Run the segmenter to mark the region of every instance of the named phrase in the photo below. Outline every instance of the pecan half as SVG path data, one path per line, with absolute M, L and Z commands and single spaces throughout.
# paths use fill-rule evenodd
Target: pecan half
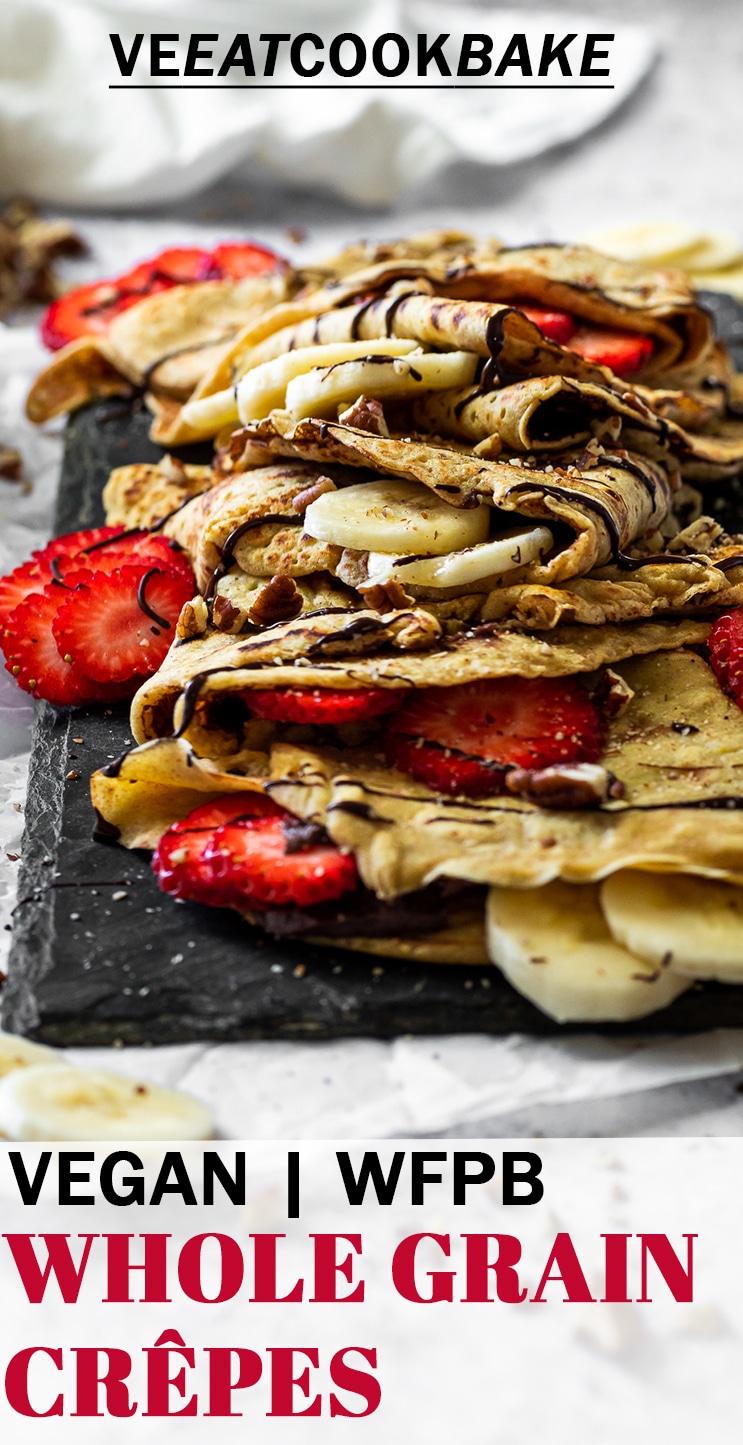
M 242 619 L 241 613 L 226 596 L 217 593 L 213 605 L 213 624 L 220 632 L 233 633 L 239 632 Z
M 381 583 L 370 583 L 359 586 L 358 590 L 364 599 L 368 607 L 378 612 L 384 612 L 400 609 L 409 605 L 413 599 L 407 594 L 401 584 L 394 578 Z
M 622 677 L 608 666 L 602 673 L 596 685 L 591 694 L 591 698 L 594 704 L 607 719 L 614 719 L 631 701 L 635 695 L 634 691 Z
M 328 476 L 320 476 L 296 495 L 292 504 L 293 510 L 299 515 L 304 515 L 308 506 L 322 495 L 337 489 L 334 483 Z
M 20 453 L 14 448 L 0 444 L 0 478 L 11 481 L 20 481 L 22 476 L 22 459 Z
M 185 603 L 181 611 L 176 627 L 176 638 L 180 641 L 188 641 L 206 632 L 208 623 L 208 609 L 204 598 L 198 597 L 192 601 Z
M 557 764 L 540 770 L 514 769 L 507 773 L 505 780 L 508 791 L 542 807 L 563 810 L 595 808 L 611 799 L 622 798 L 625 785 L 607 770 L 596 764 L 577 763 L 573 764 Z
M 341 423 L 381 437 L 389 438 L 390 432 L 384 414 L 383 405 L 377 400 L 361 394 L 353 404 L 339 415 L 338 419 Z
M 248 619 L 258 626 L 269 626 L 276 623 L 293 619 L 302 611 L 303 601 L 302 596 L 292 578 L 280 574 L 273 577 L 259 589 L 252 604 L 248 610 Z

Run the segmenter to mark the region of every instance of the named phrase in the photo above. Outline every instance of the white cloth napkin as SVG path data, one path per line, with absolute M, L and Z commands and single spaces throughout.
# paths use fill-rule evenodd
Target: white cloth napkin
M 304 0 L 61 0 L 2 0 L 0 7 L 0 192 L 25 192 L 52 204 L 112 207 L 159 203 L 185 196 L 252 161 L 292 184 L 327 187 L 362 205 L 386 204 L 452 161 L 511 164 L 576 138 L 598 124 L 630 94 L 652 62 L 655 42 L 645 28 L 558 11 L 524 13 L 518 9 L 445 3 L 441 0 L 314 0 L 310 14 Z M 297 34 L 310 29 L 327 41 L 344 31 L 360 35 L 368 44 L 387 31 L 407 37 L 414 57 L 417 33 L 451 35 L 446 49 L 456 61 L 464 32 L 493 34 L 495 57 L 502 54 L 513 33 L 526 33 L 536 72 L 545 31 L 559 37 L 577 31 L 573 69 L 586 31 L 611 30 L 611 89 L 566 89 L 556 63 L 546 79 L 561 89 L 485 89 L 472 80 L 459 89 L 425 89 L 415 82 L 415 62 L 401 79 L 409 88 L 326 90 L 307 80 L 303 89 L 169 89 L 110 90 L 108 84 L 122 82 L 108 36 L 120 33 L 127 53 L 137 32 L 145 35 L 131 83 L 149 82 L 149 33 L 180 34 L 176 49 L 181 67 L 190 32 L 251 35 L 256 63 L 266 48 L 257 41 L 262 32 Z M 273 80 L 284 84 L 297 80 L 281 56 Z M 381 82 L 369 64 L 356 81 Z M 508 70 L 506 80 L 520 81 L 520 71 Z M 226 46 L 215 42 L 217 66 Z M 243 80 L 242 71 L 232 71 L 231 81 Z M 427 80 L 441 80 L 434 67 Z

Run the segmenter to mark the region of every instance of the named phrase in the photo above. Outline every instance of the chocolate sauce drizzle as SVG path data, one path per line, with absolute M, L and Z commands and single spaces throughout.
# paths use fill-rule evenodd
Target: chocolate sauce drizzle
M 261 517 L 249 519 L 241 524 L 230 533 L 223 544 L 221 559 L 211 576 L 205 595 L 207 601 L 213 598 L 218 583 L 229 571 L 235 562 L 234 548 L 240 539 L 250 531 L 268 524 L 279 524 L 295 526 L 302 526 L 302 518 L 296 514 L 289 515 L 267 514 Z
M 695 565 L 706 565 L 702 560 L 678 554 L 660 553 L 640 558 L 632 558 L 622 550 L 616 521 L 607 506 L 594 497 L 566 488 L 535 481 L 517 483 L 509 488 L 506 497 L 519 492 L 537 490 L 546 495 L 573 502 L 598 515 L 605 525 L 609 538 L 612 559 L 620 570 L 634 571 L 646 566 L 667 563 L 673 564 L 688 563 Z
M 169 621 L 160 616 L 149 604 L 146 597 L 146 587 L 152 576 L 163 575 L 163 569 L 158 567 L 152 567 L 142 577 L 139 583 L 137 591 L 137 603 L 143 613 L 153 622 L 164 630 L 169 630 L 171 625 Z
M 183 713 L 180 725 L 172 734 L 173 739 L 177 739 L 183 736 L 192 722 L 200 694 L 208 677 L 218 673 L 237 670 L 232 666 L 223 666 L 203 671 L 198 674 L 188 682 L 181 695 L 183 703 Z

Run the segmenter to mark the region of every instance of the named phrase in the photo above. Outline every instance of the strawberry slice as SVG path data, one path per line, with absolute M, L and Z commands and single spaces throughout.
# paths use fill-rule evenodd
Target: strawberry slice
M 63 535 L 51 540 L 44 548 L 33 553 L 32 558 L 39 562 L 50 562 L 54 558 L 63 554 L 74 557 L 83 551 L 104 542 L 111 541 L 114 537 L 121 538 L 126 530 L 121 526 L 102 526 Z
M 22 689 L 57 706 L 78 706 L 97 697 L 97 684 L 59 652 L 52 629 L 60 604 L 67 596 L 64 587 L 53 581 L 40 592 L 32 592 L 15 609 L 9 618 L 4 636 L 6 667 Z
M 743 709 L 743 607 L 721 616 L 715 623 L 708 637 L 708 646 L 711 665 L 723 691 L 733 699 Z
M 183 284 L 195 284 L 205 280 L 236 279 L 277 269 L 286 263 L 277 253 L 253 243 L 226 243 L 210 252 L 197 247 L 170 247 L 119 276 L 74 289 L 52 303 L 42 317 L 40 325 L 42 342 L 51 350 L 56 350 L 85 335 L 104 335 L 118 315 L 147 296 Z
M 11 573 L 0 579 L 0 638 L 7 627 L 11 615 L 17 606 L 33 593 L 41 591 L 52 579 L 50 569 L 36 557 L 18 567 Z
M 583 327 L 575 333 L 568 344 L 568 348 L 593 363 L 606 366 L 619 376 L 627 376 L 641 371 L 651 359 L 654 348 L 652 339 L 646 336 L 620 331 L 591 327 Z
M 115 281 L 106 280 L 72 290 L 51 303 L 41 318 L 40 333 L 43 344 L 50 350 L 57 350 L 86 335 L 105 335 L 116 316 L 141 299 L 141 294 L 122 294 Z
M 270 816 L 281 816 L 283 812 L 270 798 L 262 794 L 248 792 L 223 796 L 199 807 L 185 818 L 172 825 L 161 838 L 152 858 L 152 866 L 162 890 L 174 898 L 217 904 L 211 865 L 205 862 L 204 853 L 219 826 L 231 821 Z M 219 896 L 222 906 L 226 906 L 227 890 L 223 882 Z
M 280 269 L 285 263 L 281 257 L 273 251 L 257 244 L 244 242 L 245 243 L 224 243 L 217 246 L 211 254 L 211 262 L 212 272 L 225 279 L 235 280 Z
M 536 306 L 518 303 L 518 309 L 537 325 L 547 338 L 563 345 L 568 344 L 578 329 L 577 324 L 573 317 L 566 313 Z
M 189 583 L 192 597 L 196 590 L 194 575 L 186 554 L 178 543 L 163 535 L 144 531 L 133 531 L 119 534 L 86 547 L 75 555 L 56 559 L 55 576 L 64 578 L 67 571 L 82 567 L 89 568 L 95 571 L 108 573 L 124 566 L 158 567 L 181 577 Z
M 558 763 L 596 761 L 602 750 L 602 723 L 583 685 L 572 679 L 533 679 L 507 678 L 419 691 L 391 722 L 388 732 L 388 752 L 391 762 L 438 793 L 483 796 L 504 792 L 506 771 L 514 767 L 535 769 Z
M 391 712 L 399 706 L 402 698 L 392 690 L 377 688 L 364 688 L 343 690 L 317 689 L 284 689 L 248 691 L 243 697 L 251 712 L 260 719 L 282 722 L 329 725 L 361 722 Z
M 141 263 L 118 277 L 115 283 L 122 294 L 136 294 L 139 299 L 158 290 L 166 289 L 178 284 L 187 284 L 202 281 L 209 275 L 212 268 L 212 256 L 210 252 L 198 247 L 171 247 L 165 249 L 152 258 Z
M 62 655 L 69 657 L 98 682 L 121 682 L 156 671 L 168 651 L 181 608 L 192 596 L 192 586 L 181 577 L 157 567 L 141 565 L 118 568 L 110 573 L 71 572 L 66 575 L 66 585 L 72 590 L 53 621 L 53 634 Z
M 241 908 L 260 909 L 287 904 L 305 907 L 340 897 L 357 886 L 358 874 L 353 856 L 342 852 L 321 835 L 321 841 L 309 840 L 306 844 L 301 837 L 303 826 L 288 814 L 281 818 L 269 817 L 244 823 L 227 824 L 218 828 L 204 851 L 204 860 L 211 866 L 216 899 L 224 897 Z

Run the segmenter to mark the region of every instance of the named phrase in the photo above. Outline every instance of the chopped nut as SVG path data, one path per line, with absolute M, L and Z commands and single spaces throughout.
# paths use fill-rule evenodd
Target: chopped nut
M 208 610 L 205 600 L 200 597 L 184 604 L 176 626 L 176 638 L 181 641 L 187 641 L 206 632 L 208 624 Z
M 503 444 L 499 434 L 494 434 L 485 438 L 476 445 L 473 450 L 475 454 L 487 460 L 492 460 L 496 459 L 500 456 Z
M 227 633 L 238 633 L 242 624 L 242 614 L 225 595 L 218 594 L 214 600 L 212 612 L 213 623 L 217 630 Z
M 361 394 L 351 406 L 339 414 L 338 419 L 341 423 L 378 436 L 389 438 L 390 432 L 384 414 L 383 405 L 377 400 Z
M 378 612 L 385 612 L 405 607 L 409 605 L 413 599 L 407 594 L 401 584 L 395 579 L 390 579 L 383 583 L 370 583 L 359 586 L 358 590 L 364 599 L 368 607 Z
M 507 772 L 505 780 L 508 791 L 542 807 L 566 810 L 593 808 L 609 800 L 623 796 L 624 784 L 600 765 L 579 763 L 575 764 L 558 764 L 539 770 L 515 768 Z
M 187 476 L 185 468 L 182 462 L 171 454 L 166 453 L 161 460 L 159 464 L 159 471 L 167 480 L 177 484 L 182 484 L 187 482 Z
M 248 611 L 249 620 L 260 626 L 269 626 L 275 623 L 293 619 L 302 611 L 303 601 L 302 596 L 292 578 L 280 574 L 275 576 L 258 590 L 254 601 Z
M 306 240 L 307 234 L 306 230 L 300 226 L 290 226 L 286 228 L 285 233 L 288 239 L 296 244 L 300 244 Z
M 20 481 L 22 477 L 22 459 L 20 453 L 14 448 L 0 444 L 0 477 L 9 481 Z
M 633 690 L 621 676 L 612 669 L 607 667 L 602 674 L 591 695 L 594 705 L 609 719 L 615 718 L 631 701 L 635 694 Z
M 421 610 L 416 610 L 401 614 L 398 618 L 392 620 L 391 629 L 394 634 L 394 646 L 403 651 L 424 650 L 440 638 L 442 630 L 440 624 L 434 616 Z
M 310 504 L 326 493 L 337 490 L 333 481 L 329 477 L 321 476 L 297 494 L 292 503 L 293 509 L 298 515 L 303 515 Z
M 80 776 L 79 772 L 75 770 L 70 770 L 65 776 L 67 780 L 78 780 Z
M 342 552 L 336 568 L 336 576 L 348 586 L 358 589 L 364 584 L 368 582 L 368 551 L 360 551 L 346 547 Z

